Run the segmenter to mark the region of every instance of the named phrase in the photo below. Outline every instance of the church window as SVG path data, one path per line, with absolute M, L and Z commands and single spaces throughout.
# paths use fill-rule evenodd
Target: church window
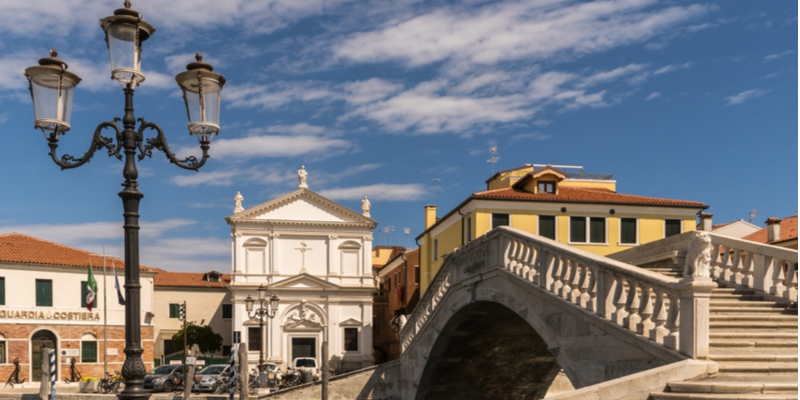
M 358 328 L 344 328 L 344 351 L 358 351 Z
M 343 276 L 358 276 L 360 259 L 359 255 L 361 247 L 359 243 L 352 241 L 346 241 L 339 246 L 341 257 L 341 270 Z

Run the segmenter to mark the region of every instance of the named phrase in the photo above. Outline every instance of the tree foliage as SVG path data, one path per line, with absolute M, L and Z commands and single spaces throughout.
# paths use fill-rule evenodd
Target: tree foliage
M 205 326 L 197 325 L 193 322 L 188 322 L 186 329 L 188 333 L 187 338 L 187 345 L 190 349 L 193 344 L 197 344 L 201 353 L 205 356 L 208 353 L 214 353 L 221 350 L 223 342 L 222 336 L 214 331 L 210 326 Z M 184 333 L 183 328 L 171 337 L 174 348 L 179 349 L 183 348 Z

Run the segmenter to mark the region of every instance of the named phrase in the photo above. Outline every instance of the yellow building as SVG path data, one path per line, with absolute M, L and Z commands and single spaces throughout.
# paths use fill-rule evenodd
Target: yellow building
M 616 182 L 611 175 L 584 174 L 582 167 L 573 167 L 527 164 L 521 167 L 496 173 L 486 181 L 487 191 L 476 192 L 442 217 L 437 219 L 435 206 L 425 206 L 425 230 L 416 238 L 420 244 L 421 292 L 423 293 L 449 253 L 498 226 L 508 225 L 601 255 L 605 255 L 686 231 L 696 230 L 696 213 L 709 207 L 702 202 L 656 198 L 616 193 Z M 564 169 L 580 169 L 580 173 L 565 173 Z

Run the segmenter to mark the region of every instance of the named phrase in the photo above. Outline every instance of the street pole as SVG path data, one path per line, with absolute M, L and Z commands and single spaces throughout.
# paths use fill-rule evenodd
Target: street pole
M 328 361 L 328 326 L 326 323 L 323 327 L 322 359 L 322 378 L 321 395 L 322 400 L 328 400 L 328 384 L 329 376 L 328 372 L 329 368 Z
M 183 303 L 184 312 L 183 325 L 183 338 L 184 346 L 183 357 L 183 361 L 184 375 L 186 372 L 186 368 L 188 341 L 187 323 L 188 315 L 188 311 L 186 308 L 186 300 Z
M 103 319 L 104 323 L 104 371 L 103 379 L 107 376 L 108 372 L 107 358 L 108 354 L 107 349 L 107 293 L 106 289 L 107 285 L 106 264 L 106 250 L 104 244 L 103 249 L 103 277 L 104 300 L 103 305 L 104 315 Z

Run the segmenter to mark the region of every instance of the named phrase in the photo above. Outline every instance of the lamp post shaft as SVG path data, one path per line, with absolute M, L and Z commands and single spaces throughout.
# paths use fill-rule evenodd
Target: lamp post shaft
M 258 368 L 260 373 L 263 373 L 265 368 L 264 361 L 265 363 L 264 356 L 264 350 L 266 339 L 265 341 L 264 326 L 264 314 L 263 312 L 264 308 L 263 299 L 260 303 L 261 307 L 259 311 L 260 340 L 261 344 L 260 349 L 259 365 Z
M 123 119 L 124 128 L 122 142 L 126 157 L 123 175 L 127 181 L 122 185 L 126 187 L 118 194 L 123 201 L 124 215 L 124 243 L 126 303 L 125 308 L 125 347 L 123 351 L 126 357 L 121 372 L 125 380 L 125 389 L 117 395 L 120 400 L 145 400 L 150 397 L 150 393 L 144 389 L 143 380 L 146 373 L 146 369 L 142 359 L 143 349 L 141 345 L 140 297 L 139 250 L 139 204 L 144 195 L 138 192 L 136 179 L 138 175 L 135 163 L 136 149 L 136 141 L 135 120 L 133 112 L 133 90 L 130 86 L 125 89 L 125 113 Z

